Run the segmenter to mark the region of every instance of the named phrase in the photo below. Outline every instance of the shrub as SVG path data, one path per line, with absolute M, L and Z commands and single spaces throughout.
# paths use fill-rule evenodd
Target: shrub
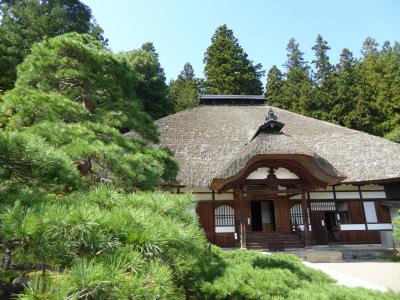
M 360 288 L 354 289 L 336 285 L 333 280 L 324 273 L 307 267 L 295 256 L 287 254 L 264 255 L 258 252 L 245 250 L 225 251 L 213 248 L 213 260 L 203 277 L 194 298 L 209 299 L 330 299 L 398 299 L 399 294 L 393 293 L 382 293 Z

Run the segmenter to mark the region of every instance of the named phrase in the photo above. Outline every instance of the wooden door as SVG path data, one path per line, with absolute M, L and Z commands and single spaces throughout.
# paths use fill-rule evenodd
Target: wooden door
M 328 244 L 326 228 L 325 212 L 315 211 L 311 213 L 311 221 L 313 238 L 315 242 L 315 244 Z

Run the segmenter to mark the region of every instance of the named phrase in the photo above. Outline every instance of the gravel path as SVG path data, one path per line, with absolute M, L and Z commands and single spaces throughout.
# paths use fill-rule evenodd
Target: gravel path
M 390 262 L 354 262 L 332 263 L 315 263 L 303 262 L 308 266 L 322 271 L 326 273 L 343 285 L 351 287 L 363 287 L 382 291 L 386 291 L 389 289 L 400 292 L 400 263 Z

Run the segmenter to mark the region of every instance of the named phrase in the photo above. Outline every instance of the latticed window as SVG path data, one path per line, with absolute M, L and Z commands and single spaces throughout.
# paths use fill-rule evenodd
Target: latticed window
M 227 205 L 219 205 L 215 210 L 215 226 L 233 226 L 235 225 L 235 221 L 234 210 L 231 206 Z
M 302 224 L 303 224 L 302 206 L 300 203 L 299 203 L 295 204 L 291 207 L 291 224 L 297 224 L 295 225 Z

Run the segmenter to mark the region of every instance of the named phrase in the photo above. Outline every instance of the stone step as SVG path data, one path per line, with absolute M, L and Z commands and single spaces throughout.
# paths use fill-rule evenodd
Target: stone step
M 344 259 L 357 260 L 373 260 L 380 256 L 379 255 L 377 252 L 369 251 L 343 251 L 343 253 L 342 254 Z
M 301 259 L 309 262 L 316 263 L 328 263 L 339 262 L 343 262 L 342 252 L 338 251 L 320 251 L 312 249 L 304 249 L 306 250 L 287 251 L 297 256 Z
M 246 242 L 246 245 L 249 246 L 258 246 L 262 245 L 267 246 L 271 243 L 269 242 Z M 302 243 L 298 242 L 283 242 L 284 245 L 302 246 L 303 246 Z
M 289 237 L 281 236 L 283 237 L 266 238 L 262 238 L 250 237 L 252 238 L 246 237 L 247 242 L 248 241 L 264 241 L 264 240 L 268 241 L 273 240 L 277 241 L 277 240 L 294 241 L 298 241 L 298 238 L 296 237 Z

